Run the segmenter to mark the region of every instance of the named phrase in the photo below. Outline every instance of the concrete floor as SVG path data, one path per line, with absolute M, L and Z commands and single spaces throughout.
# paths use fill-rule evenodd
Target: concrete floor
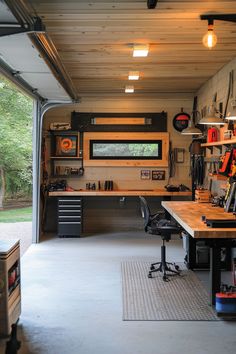
M 160 253 L 160 239 L 147 236 L 142 232 L 131 233 L 122 233 L 99 235 L 75 239 L 71 238 L 61 239 L 55 237 L 35 245 L 31 245 L 22 258 L 22 312 L 18 328 L 19 339 L 23 342 L 19 354 L 68 354 L 176 354 L 180 353 L 197 354 L 234 354 L 236 349 L 236 322 L 192 322 L 136 321 L 126 322 L 122 321 L 121 277 L 120 266 L 122 260 L 149 259 L 156 259 Z M 173 239 L 168 245 L 168 259 L 182 263 L 184 254 L 181 241 Z M 5 341 L 0 341 L 0 353 L 4 353 Z

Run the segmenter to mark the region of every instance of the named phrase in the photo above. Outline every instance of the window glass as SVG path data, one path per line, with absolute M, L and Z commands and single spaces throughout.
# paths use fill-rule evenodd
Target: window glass
M 162 159 L 162 140 L 118 140 L 113 141 L 109 140 L 90 140 L 90 159 L 153 159 Z

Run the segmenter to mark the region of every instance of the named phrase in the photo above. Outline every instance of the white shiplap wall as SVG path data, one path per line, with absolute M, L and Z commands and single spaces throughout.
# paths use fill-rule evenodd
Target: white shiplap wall
M 211 105 L 214 94 L 217 93 L 217 106 L 218 108 L 221 101 L 223 104 L 223 113 L 225 108 L 227 98 L 229 81 L 229 75 L 230 71 L 234 70 L 234 94 L 236 94 L 236 58 L 235 58 L 217 72 L 216 75 L 209 80 L 199 89 L 197 93 L 198 99 L 198 110 L 200 111 L 205 106 L 209 107 Z
M 216 75 L 209 80 L 201 87 L 197 93 L 198 99 L 198 110 L 201 111 L 205 107 L 210 107 L 214 95 L 217 93 L 217 108 L 219 108 L 219 105 L 222 101 L 223 105 L 223 113 L 224 113 L 227 100 L 229 81 L 229 74 L 233 69 L 234 73 L 234 97 L 236 93 L 236 57 L 226 65 L 219 70 Z M 224 194 L 224 191 L 226 187 L 226 181 L 218 181 L 213 179 L 212 188 L 212 192 L 216 195 L 220 195 Z M 206 156 L 209 156 L 219 154 L 219 150 L 215 147 L 212 152 L 206 149 Z M 209 168 L 209 163 L 206 166 L 206 186 L 209 179 L 207 168 Z M 227 129 L 228 123 L 226 122 L 222 128 L 223 129 Z M 229 99 L 228 110 L 230 106 L 230 101 Z M 207 134 L 207 126 L 206 129 L 205 127 Z

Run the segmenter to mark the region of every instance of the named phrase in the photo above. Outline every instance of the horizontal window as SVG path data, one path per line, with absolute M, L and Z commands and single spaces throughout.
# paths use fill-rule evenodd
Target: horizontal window
M 90 140 L 90 159 L 105 160 L 103 159 L 117 160 L 121 159 L 126 160 L 162 160 L 162 140 Z

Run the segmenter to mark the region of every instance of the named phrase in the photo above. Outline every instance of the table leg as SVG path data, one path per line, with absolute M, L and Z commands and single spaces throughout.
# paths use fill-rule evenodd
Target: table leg
M 171 220 L 171 215 L 165 208 L 164 210 L 164 218 L 168 220 Z M 172 200 L 171 196 L 163 196 L 162 199 L 164 201 L 170 201 Z
M 221 248 L 213 244 L 210 248 L 210 280 L 209 278 L 210 284 L 210 303 L 215 306 L 215 294 L 220 291 L 221 279 L 221 266 L 220 268 L 221 262 Z
M 196 268 L 196 243 L 195 241 L 190 235 L 186 235 L 187 239 L 187 261 L 186 265 L 188 269 L 192 269 Z

